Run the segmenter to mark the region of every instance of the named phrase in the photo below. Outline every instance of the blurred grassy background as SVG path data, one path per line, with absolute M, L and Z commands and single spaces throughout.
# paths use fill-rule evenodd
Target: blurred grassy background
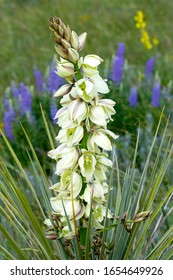
M 43 71 L 45 71 L 55 52 L 51 33 L 48 28 L 48 21 L 51 15 L 55 15 L 62 18 L 63 21 L 79 34 L 85 31 L 88 33 L 88 37 L 86 46 L 82 54 L 95 53 L 105 59 L 111 59 L 116 50 L 117 43 L 122 42 L 126 43 L 126 57 L 130 63 L 141 65 L 145 63 L 148 58 L 159 53 L 162 57 L 166 57 L 165 67 L 160 67 L 165 69 L 169 61 L 173 62 L 173 42 L 172 21 L 173 1 L 167 0 L 122 0 L 44 0 L 0 0 L 0 56 L 1 60 L 0 75 L 0 95 L 2 95 L 5 89 L 13 79 L 17 82 L 25 81 L 23 82 L 32 81 L 33 77 L 33 66 L 36 65 Z M 147 24 L 147 30 L 151 37 L 157 36 L 160 42 L 159 46 L 149 51 L 140 43 L 140 32 L 136 29 L 134 21 L 134 16 L 138 10 L 143 10 Z M 168 72 L 170 80 L 173 72 L 173 69 L 171 65 Z

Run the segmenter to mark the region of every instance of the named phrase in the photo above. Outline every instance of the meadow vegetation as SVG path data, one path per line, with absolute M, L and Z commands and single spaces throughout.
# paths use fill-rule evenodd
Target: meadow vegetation
M 171 25 L 173 5 L 172 1 L 157 1 L 117 0 L 100 1 L 82 0 L 50 0 L 0 0 L 0 55 L 1 59 L 0 78 L 0 130 L 0 203 L 0 259 L 7 259 L 173 259 L 173 188 L 172 169 L 173 143 L 172 139 L 173 119 L 173 87 L 172 82 L 173 72 L 172 59 L 173 35 Z M 114 163 L 107 173 L 108 187 L 106 197 L 104 217 L 100 227 L 94 228 L 92 210 L 87 219 L 77 221 L 78 234 L 66 239 L 59 235 L 60 218 L 52 213 L 51 197 L 55 195 L 56 190 L 48 189 L 57 183 L 57 178 L 61 180 L 61 175 L 55 173 L 57 167 L 47 154 L 58 146 L 55 138 L 61 129 L 54 118 L 62 106 L 60 97 L 54 98 L 54 95 L 69 78 L 65 76 L 59 70 L 59 76 L 55 73 L 57 56 L 48 22 L 49 18 L 55 14 L 79 34 L 87 31 L 87 41 L 80 55 L 96 54 L 104 60 L 100 66 L 100 59 L 96 59 L 101 77 L 105 78 L 110 91 L 104 98 L 109 98 L 114 105 L 116 113 L 107 124 L 110 132 L 120 135 L 118 139 L 112 142 L 112 148 L 108 152 L 108 158 Z M 71 234 L 73 225 L 64 208 L 67 227 Z M 81 142 L 73 139 L 74 143 L 86 149 L 87 138 Z M 98 125 L 98 118 L 92 116 L 90 122 Z M 83 189 L 86 185 L 84 170 L 82 175 Z M 92 68 L 88 79 L 92 79 Z M 92 101 L 90 99 L 84 99 L 84 103 Z M 111 119 L 111 108 L 107 118 Z M 94 106 L 92 102 L 86 106 Z M 77 174 L 81 167 L 81 159 Z M 44 224 L 45 219 L 49 227 Z M 99 197 L 95 203 L 99 203 Z

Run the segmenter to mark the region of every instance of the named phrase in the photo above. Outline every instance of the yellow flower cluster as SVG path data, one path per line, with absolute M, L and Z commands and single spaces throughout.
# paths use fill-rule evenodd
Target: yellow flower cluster
M 145 47 L 149 50 L 152 49 L 153 45 L 151 44 L 153 43 L 155 45 L 159 45 L 159 41 L 157 37 L 155 37 L 152 39 L 152 43 L 151 42 L 150 36 L 149 35 L 146 29 L 146 23 L 144 19 L 144 15 L 142 11 L 138 10 L 140 11 L 137 11 L 137 13 L 134 17 L 134 19 L 136 23 L 136 28 L 140 30 L 141 34 L 141 41 Z
M 148 50 L 152 49 L 152 45 L 150 39 L 150 37 L 147 31 L 143 30 L 142 29 L 141 36 L 141 41 Z
M 134 18 L 135 22 L 136 20 L 136 28 L 141 29 L 145 28 L 146 26 L 146 22 L 144 20 L 144 16 L 142 11 L 138 11 L 135 17 Z

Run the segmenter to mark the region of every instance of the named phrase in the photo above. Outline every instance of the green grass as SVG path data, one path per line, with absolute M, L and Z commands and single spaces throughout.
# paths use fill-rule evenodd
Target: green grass
M 48 26 L 48 19 L 53 15 L 61 17 L 65 23 L 70 25 L 78 34 L 85 31 L 88 33 L 88 39 L 83 54 L 92 53 L 96 53 L 105 59 L 111 59 L 115 52 L 117 43 L 123 41 L 126 45 L 126 57 L 130 63 L 141 65 L 152 55 L 156 55 L 156 53 L 161 53 L 164 58 L 164 66 L 160 67 L 164 77 L 167 76 L 169 80 L 173 71 L 172 65 L 168 71 L 167 64 L 172 58 L 173 35 L 171 22 L 172 18 L 173 2 L 169 0 L 162 1 L 148 0 L 123 0 L 94 0 L 53 0 L 49 1 L 45 0 L 0 0 L 0 55 L 1 59 L 0 78 L 0 95 L 3 95 L 5 89 L 13 79 L 20 83 L 22 81 L 27 82 L 33 79 L 32 69 L 35 64 L 44 71 L 54 55 L 54 44 Z M 159 48 L 155 47 L 150 51 L 146 50 L 140 42 L 140 33 L 135 27 L 133 18 L 139 8 L 143 11 L 147 22 L 147 30 L 151 36 L 157 35 L 160 42 Z

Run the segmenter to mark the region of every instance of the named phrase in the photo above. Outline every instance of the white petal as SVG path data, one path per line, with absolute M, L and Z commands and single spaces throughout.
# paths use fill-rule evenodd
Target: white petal
M 112 101 L 114 100 L 108 99 L 101 99 L 97 102 L 99 103 L 97 104 L 108 107 L 111 107 L 115 106 L 116 102 Z
M 98 162 L 104 165 L 108 166 L 112 166 L 113 162 L 112 164 L 112 161 L 107 158 L 103 156 L 98 156 L 97 158 L 97 162 Z
M 66 84 L 62 86 L 55 92 L 54 97 L 57 97 L 62 96 L 66 94 L 70 91 L 71 87 L 71 85 L 67 84 Z
M 98 56 L 96 55 L 91 54 L 86 56 L 85 55 L 83 63 L 88 65 L 92 67 L 96 67 L 104 60 L 102 59 Z
M 101 93 L 105 94 L 103 93 L 108 93 L 110 91 L 106 82 L 102 79 L 103 80 L 98 80 L 94 79 L 94 85 L 97 92 Z
M 64 108 L 60 108 L 56 114 L 54 118 L 55 119 L 56 119 L 65 114 L 66 114 L 66 113 L 68 109 L 67 107 L 62 107 Z
M 104 130 L 100 129 L 101 133 L 103 131 L 105 133 L 112 137 L 112 138 L 116 140 L 118 137 L 119 139 L 119 135 L 114 134 L 112 131 L 108 130 Z
M 78 50 L 81 51 L 82 50 L 84 46 L 86 41 L 87 33 L 85 32 L 81 34 L 80 34 L 78 38 L 79 40 L 79 46 Z
M 82 101 L 78 100 L 74 100 L 71 104 L 69 108 L 70 118 L 73 120 L 78 120 L 79 122 L 86 118 L 87 111 L 87 107 L 85 103 Z
M 101 126 L 106 126 L 106 120 L 104 111 L 102 107 L 100 106 L 95 106 L 91 107 L 91 109 L 89 115 L 90 120 L 94 123 Z
M 111 151 L 112 150 L 112 146 L 110 141 L 108 137 L 104 134 L 100 132 L 99 132 L 95 135 L 94 136 L 94 140 L 97 145 L 105 150 Z

